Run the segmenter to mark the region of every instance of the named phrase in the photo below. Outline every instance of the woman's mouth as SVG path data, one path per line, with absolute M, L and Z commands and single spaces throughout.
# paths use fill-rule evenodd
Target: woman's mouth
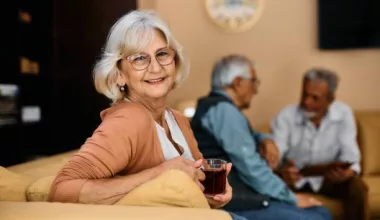
M 167 77 L 162 77 L 160 78 L 148 80 L 143 80 L 146 82 L 153 85 L 162 83 L 166 78 Z

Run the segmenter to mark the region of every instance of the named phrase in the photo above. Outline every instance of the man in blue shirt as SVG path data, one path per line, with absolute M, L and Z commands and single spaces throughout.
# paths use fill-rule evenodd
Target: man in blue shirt
M 242 110 L 249 108 L 252 98 L 256 94 L 259 83 L 253 65 L 246 57 L 238 55 L 230 55 L 219 60 L 214 67 L 212 75 L 212 90 L 208 96 L 198 100 L 197 108 L 191 124 L 200 149 L 205 158 L 220 158 L 232 162 L 233 166 L 229 176 L 229 181 L 234 191 L 232 199 L 225 209 L 250 219 L 286 219 L 316 219 L 331 219 L 329 212 L 316 200 L 303 194 L 295 195 L 279 177 L 274 174 L 270 166 L 276 166 L 276 153 L 268 154 L 273 157 L 265 160 L 259 152 L 269 152 L 277 148 L 269 136 L 255 132 L 250 125 Z M 262 144 L 263 151 L 259 149 Z

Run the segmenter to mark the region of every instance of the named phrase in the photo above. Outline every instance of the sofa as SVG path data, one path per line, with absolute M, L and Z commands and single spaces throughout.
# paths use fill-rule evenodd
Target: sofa
M 52 178 L 59 169 L 70 157 L 75 151 L 69 152 L 46 158 L 5 168 L 0 167 L 0 219 L 44 219 L 43 214 L 48 210 L 50 215 L 57 217 L 51 219 L 84 219 L 82 218 L 102 219 L 106 216 L 112 216 L 112 219 L 120 219 L 124 216 L 128 215 L 129 219 L 148 219 L 151 217 L 155 219 L 171 219 L 180 218 L 185 219 L 188 213 L 189 218 L 206 219 L 231 219 L 227 213 L 219 210 L 211 210 L 208 208 L 191 206 L 185 203 L 181 205 L 190 208 L 172 207 L 176 204 L 163 204 L 161 200 L 153 203 L 153 207 L 145 207 L 152 206 L 152 201 L 148 204 L 143 204 L 143 197 L 138 195 L 128 201 L 129 205 L 104 206 L 100 205 L 58 204 L 45 202 L 47 197 L 47 192 L 41 193 L 37 191 L 41 184 L 46 189 L 49 185 Z M 369 207 L 372 219 L 380 219 L 380 110 L 374 110 L 366 111 L 363 110 L 355 112 L 358 131 L 358 141 L 362 156 L 362 177 L 369 188 Z M 315 195 L 320 200 L 327 206 L 334 216 L 334 220 L 341 220 L 343 214 L 342 205 L 340 201 L 328 198 L 321 195 Z M 268 132 L 270 128 L 268 124 L 261 126 L 257 126 L 256 129 L 264 132 Z M 187 199 L 178 200 L 175 195 L 172 199 L 177 204 L 180 204 Z M 177 179 L 181 179 L 181 173 L 170 173 Z M 190 186 L 188 192 L 192 192 L 195 187 Z M 18 208 L 24 210 L 23 212 L 17 212 Z M 17 192 L 15 197 L 11 194 Z M 17 216 L 10 218 L 4 216 Z M 185 174 L 182 179 L 187 179 Z M 185 189 L 177 189 L 178 192 Z M 152 187 L 158 185 L 154 183 Z M 87 213 L 85 218 L 83 213 Z M 184 186 L 186 184 L 177 184 Z
M 170 170 L 163 173 L 155 179 L 145 183 L 130 192 L 114 205 L 100 205 L 96 204 L 92 205 L 61 203 L 55 202 L 46 202 L 49 194 L 50 187 L 58 170 L 65 164 L 76 151 L 76 150 L 8 167 L 0 167 L 0 220 L 4 219 L 21 220 L 44 219 L 55 220 L 68 219 L 72 220 L 87 219 L 97 220 L 104 219 L 163 219 L 168 220 L 173 219 L 202 219 L 206 220 L 213 219 L 229 220 L 232 219 L 228 213 L 221 210 L 215 210 L 210 208 L 205 198 L 197 185 L 184 172 L 177 170 Z
M 362 159 L 361 163 L 362 167 L 362 171 L 361 175 L 363 179 L 368 186 L 369 190 L 369 208 L 371 215 L 371 219 L 380 219 L 380 110 L 358 110 L 354 112 L 358 131 L 358 135 L 357 139 L 361 151 Z M 328 198 L 322 195 L 316 195 L 312 195 L 322 202 L 331 212 L 335 220 L 343 220 L 343 211 L 342 203 L 338 200 Z M 190 121 L 192 116 L 195 111 L 196 104 L 196 100 L 187 100 L 178 103 L 176 107 L 187 116 Z M 254 126 L 257 131 L 268 133 L 270 132 L 270 123 Z

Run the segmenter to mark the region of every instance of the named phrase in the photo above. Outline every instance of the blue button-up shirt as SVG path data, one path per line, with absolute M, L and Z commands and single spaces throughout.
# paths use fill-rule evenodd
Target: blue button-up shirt
M 257 148 L 260 142 L 265 139 L 270 138 L 270 136 L 249 130 L 249 122 L 240 110 L 230 103 L 226 102 L 221 102 L 210 108 L 206 114 L 201 119 L 202 126 L 210 132 L 216 139 L 228 155 L 233 165 L 237 170 L 240 177 L 244 182 L 246 184 L 260 194 L 269 196 L 274 199 L 292 204 L 296 204 L 296 198 L 294 193 L 290 191 L 286 185 L 278 176 L 274 174 L 265 161 L 258 152 Z M 229 98 L 228 94 L 218 89 L 217 93 L 224 95 Z
M 357 137 L 357 132 L 354 117 L 351 108 L 347 105 L 338 101 L 334 101 L 330 106 L 327 114 L 323 119 L 318 129 L 306 118 L 303 115 L 298 105 L 291 105 L 286 107 L 276 116 L 272 122 L 272 128 L 274 139 L 280 150 L 282 161 L 293 159 L 296 161 L 296 166 L 300 169 L 308 165 L 314 165 L 322 163 L 327 163 L 339 160 L 344 161 L 353 162 L 352 169 L 358 173 L 360 172 L 360 153 L 356 139 Z M 312 188 L 316 192 L 320 190 L 323 181 L 323 177 L 314 177 L 310 178 L 302 178 L 295 186 L 300 189 L 305 183 L 309 182 Z

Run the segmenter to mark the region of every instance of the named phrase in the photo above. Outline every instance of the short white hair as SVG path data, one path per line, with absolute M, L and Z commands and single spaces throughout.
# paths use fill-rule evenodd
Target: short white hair
M 254 66 L 254 63 L 244 56 L 240 55 L 230 55 L 220 58 L 222 59 L 218 60 L 214 66 L 212 73 L 211 86 L 216 89 L 221 89 L 227 86 L 230 86 L 235 78 L 238 77 L 249 79 L 251 78 L 251 70 Z
M 124 93 L 120 91 L 119 87 L 124 85 L 117 85 L 118 74 L 121 74 L 118 68 L 118 63 L 122 58 L 142 50 L 153 40 L 155 30 L 161 32 L 167 43 L 167 46 L 176 50 L 175 64 L 176 66 L 176 75 L 175 86 L 178 86 L 187 76 L 189 72 L 189 65 L 183 54 L 183 48 L 177 41 L 172 34 L 168 26 L 158 14 L 151 10 L 134 10 L 121 17 L 111 28 L 101 57 L 95 65 L 93 72 L 93 79 L 96 90 L 110 99 L 114 102 L 124 98 Z

